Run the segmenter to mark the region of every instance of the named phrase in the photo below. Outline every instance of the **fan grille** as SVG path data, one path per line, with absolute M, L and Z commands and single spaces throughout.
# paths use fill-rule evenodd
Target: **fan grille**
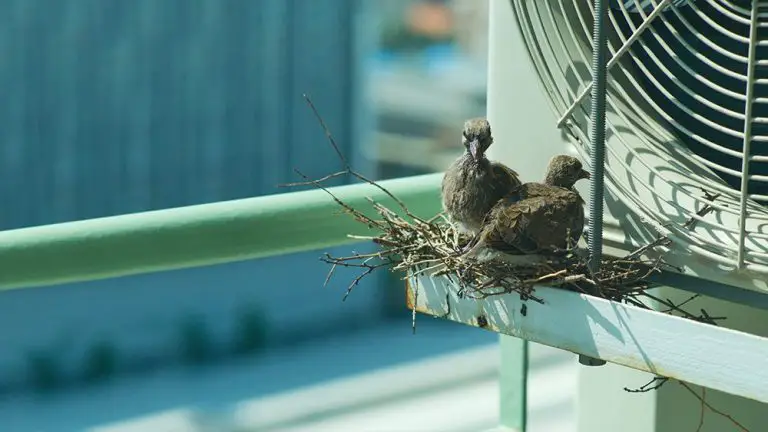
M 768 40 L 768 13 L 761 2 L 742 1 L 621 0 L 612 2 L 609 11 L 609 73 L 607 101 L 606 181 L 610 194 L 657 231 L 667 234 L 681 250 L 709 258 L 726 267 L 768 273 L 768 209 L 760 203 L 768 202 Z M 535 68 L 558 117 L 582 156 L 588 159 L 588 144 L 591 37 L 594 12 L 591 0 L 512 1 L 518 23 Z M 711 204 L 715 211 L 705 215 L 698 214 L 709 202 L 704 191 L 721 195 Z M 693 230 L 681 226 L 689 217 L 697 221 Z

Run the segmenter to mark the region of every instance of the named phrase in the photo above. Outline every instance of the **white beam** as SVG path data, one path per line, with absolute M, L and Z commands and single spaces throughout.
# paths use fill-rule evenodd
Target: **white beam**
M 768 403 L 768 338 L 702 323 L 666 314 L 559 289 L 544 287 L 537 288 L 535 295 L 545 301 L 543 305 L 531 300 L 524 302 L 515 294 L 500 295 L 479 300 L 457 298 L 457 289 L 443 278 L 420 277 L 409 281 L 408 299 L 411 306 L 415 298 L 417 311 L 490 330 L 601 359 L 636 369 L 674 378 L 762 402 Z M 522 313 L 523 304 L 527 312 Z

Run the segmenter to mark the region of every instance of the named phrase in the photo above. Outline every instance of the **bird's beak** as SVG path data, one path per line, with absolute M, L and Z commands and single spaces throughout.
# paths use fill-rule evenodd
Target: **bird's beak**
M 579 177 L 581 179 L 591 179 L 591 174 L 587 171 L 582 169 L 580 174 Z
M 470 153 L 474 160 L 478 161 L 478 155 L 479 155 L 478 151 L 479 147 L 479 140 L 475 139 L 469 142 L 469 149 Z

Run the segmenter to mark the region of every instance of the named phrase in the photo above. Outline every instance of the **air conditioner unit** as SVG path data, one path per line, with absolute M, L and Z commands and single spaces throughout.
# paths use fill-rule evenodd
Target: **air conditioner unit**
M 684 270 L 684 276 L 666 285 L 692 290 L 709 287 L 705 294 L 751 306 L 731 308 L 723 325 L 766 336 L 765 312 L 768 289 L 768 72 L 768 2 L 709 0 L 611 0 L 607 18 L 609 71 L 607 77 L 604 240 L 606 254 L 620 256 L 664 234 L 672 238 L 665 259 Z M 594 0 L 491 0 L 488 114 L 496 140 L 490 155 L 512 166 L 527 181 L 540 180 L 548 160 L 554 154 L 570 152 L 590 164 L 590 97 Z M 617 391 L 630 377 L 642 384 L 635 371 L 610 367 L 582 368 L 579 395 L 579 430 L 617 430 L 632 422 L 633 430 L 688 430 L 680 425 L 694 410 L 681 401 L 690 396 L 666 389 L 653 402 Z M 719 394 L 721 409 L 738 411 L 749 424 L 765 424 L 764 405 Z M 638 334 L 654 323 L 623 322 L 628 333 Z M 734 363 L 727 372 L 744 373 L 743 357 L 731 353 Z M 696 214 L 709 203 L 715 210 L 701 217 Z M 691 216 L 698 221 L 691 230 L 682 226 Z M 579 184 L 582 196 L 589 197 L 589 184 Z M 645 345 L 640 342 L 624 339 L 625 346 Z M 608 308 L 605 316 L 616 317 L 620 313 Z M 598 328 L 603 324 L 592 320 L 586 327 Z M 719 194 L 712 204 L 707 194 Z M 702 353 L 702 359 L 711 360 L 711 353 Z M 698 361 L 696 354 L 685 361 Z M 670 347 L 671 358 L 678 351 Z
M 768 292 L 768 76 L 768 41 L 759 39 L 768 23 L 768 8 L 763 12 L 759 4 L 753 13 L 750 1 L 613 0 L 608 14 L 609 60 L 607 101 L 605 243 L 617 253 L 652 241 L 659 233 L 672 238 L 667 260 L 699 278 L 757 291 Z M 496 135 L 521 137 L 498 147 L 497 152 L 525 151 L 526 167 L 515 165 L 516 157 L 506 159 L 528 179 L 540 179 L 546 158 L 557 152 L 572 151 L 588 162 L 593 10 L 593 1 L 511 1 L 517 30 L 509 29 L 510 49 L 522 49 L 526 53 L 515 58 L 529 60 L 505 68 L 513 73 L 509 91 L 524 92 L 516 120 L 491 117 Z M 531 119 L 547 104 L 547 124 Z M 509 97 L 509 92 L 491 92 L 488 105 L 494 107 L 494 98 Z M 703 217 L 696 214 L 708 203 L 715 210 Z M 691 216 L 698 221 L 692 230 L 682 226 Z M 500 70 L 491 57 L 491 82 Z M 513 136 L 496 130 L 514 127 Z M 524 128 L 545 128 L 549 131 L 520 131 Z M 708 194 L 719 194 L 710 204 Z M 520 81 L 533 85 L 523 90 Z

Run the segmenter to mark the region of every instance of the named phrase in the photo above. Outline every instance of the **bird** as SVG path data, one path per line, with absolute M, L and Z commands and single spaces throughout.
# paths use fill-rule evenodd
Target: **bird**
M 566 155 L 557 155 L 550 160 L 543 183 L 531 182 L 523 184 L 498 201 L 485 218 L 482 228 L 473 241 L 465 247 L 463 256 L 476 258 L 481 251 L 500 252 L 510 255 L 555 255 L 567 250 L 576 245 L 582 234 L 584 225 L 584 200 L 573 187 L 578 180 L 591 178 L 590 173 L 584 169 L 578 158 Z
M 459 231 L 475 235 L 480 231 L 484 218 L 497 202 L 515 188 L 520 186 L 521 182 L 516 172 L 503 164 L 488 159 L 485 153 L 493 142 L 490 123 L 484 118 L 473 118 L 465 122 L 462 133 L 462 141 L 466 151 L 451 164 L 444 174 L 441 185 L 442 207 L 449 219 L 456 223 Z

